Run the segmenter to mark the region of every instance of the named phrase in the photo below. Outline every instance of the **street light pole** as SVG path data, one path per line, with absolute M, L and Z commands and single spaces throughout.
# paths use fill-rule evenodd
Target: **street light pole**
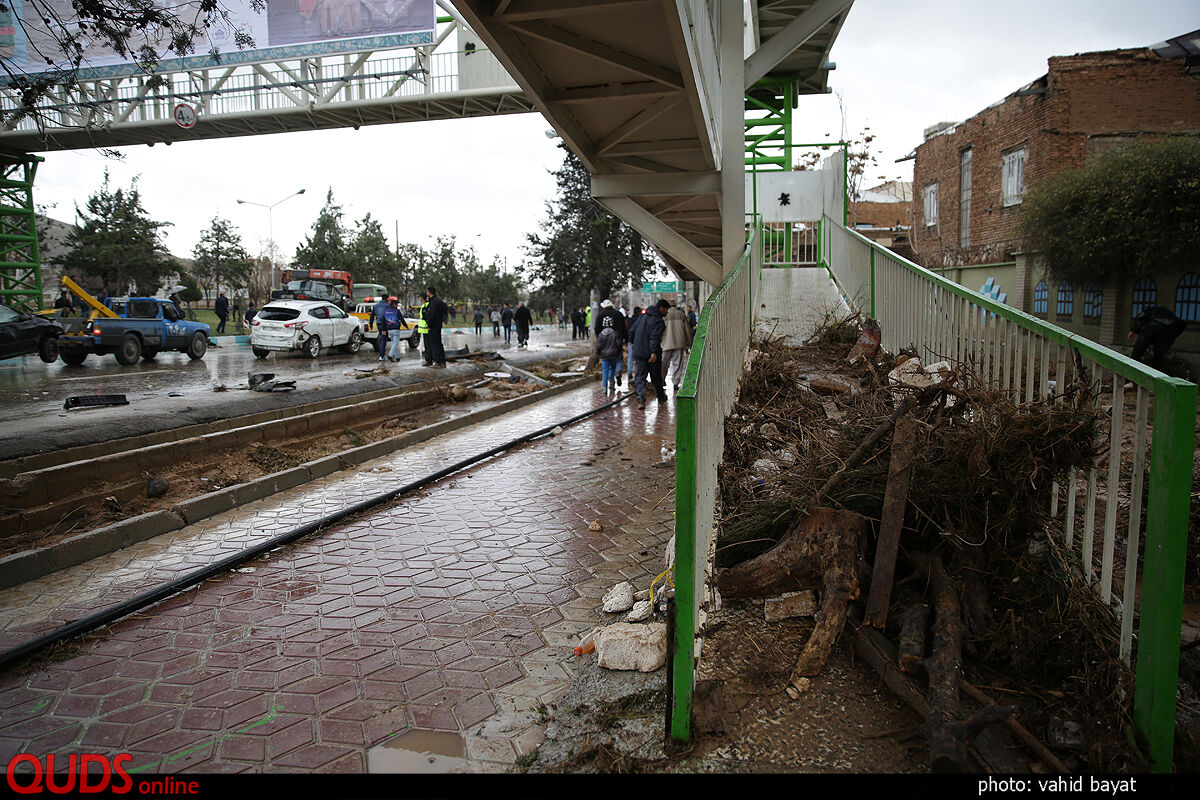
M 275 244 L 273 236 L 273 208 L 291 198 L 305 193 L 306 189 L 301 189 L 293 193 L 270 205 L 239 199 L 235 200 L 237 204 L 246 204 L 266 208 L 268 212 L 268 225 L 269 231 L 268 248 L 270 267 L 270 276 L 271 288 L 277 288 L 277 279 L 275 262 L 274 257 L 274 248 Z

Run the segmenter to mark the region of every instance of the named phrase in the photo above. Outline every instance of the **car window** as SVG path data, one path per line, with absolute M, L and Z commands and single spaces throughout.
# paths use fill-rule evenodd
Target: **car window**
M 309 315 L 318 319 L 325 319 L 329 318 L 329 309 L 325 306 L 321 306 L 319 307 L 313 308 L 309 311 Z
M 175 305 L 171 303 L 163 304 L 163 315 L 166 320 L 172 322 L 180 320 L 181 316 Z
M 0 305 L 0 323 L 4 323 L 16 321 L 20 315 L 14 310 L 8 307 L 9 306 Z
M 299 311 L 292 308 L 266 306 L 256 313 L 258 319 L 272 321 L 287 321 L 296 319 L 299 315 Z
M 328 311 L 330 319 L 345 319 L 348 315 L 341 309 L 336 307 L 328 307 Z
M 158 304 L 152 301 L 129 301 L 127 317 L 140 319 L 147 318 L 156 318 L 158 315 Z

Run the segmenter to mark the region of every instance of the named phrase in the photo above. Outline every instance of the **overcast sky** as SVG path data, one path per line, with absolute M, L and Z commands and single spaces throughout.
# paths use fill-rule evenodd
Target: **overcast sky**
M 373 126 L 360 129 L 288 134 L 125 148 L 125 161 L 114 161 L 89 151 L 47 153 L 38 173 L 34 198 L 55 218 L 73 222 L 75 208 L 101 185 L 106 168 L 115 186 L 127 186 L 136 175 L 144 206 L 153 217 L 174 223 L 165 236 L 171 252 L 186 257 L 214 215 L 232 220 L 252 253 L 267 239 L 268 213 L 265 208 L 236 204 L 237 198 L 269 205 L 302 188 L 307 192 L 278 205 L 270 216 L 282 254 L 290 256 L 309 231 L 330 188 L 351 223 L 368 213 L 381 221 L 389 238 L 428 245 L 436 235 L 456 235 L 463 244 L 474 244 L 482 259 L 507 258 L 510 265 L 522 261 L 525 233 L 537 230 L 555 186 L 550 172 L 561 163 L 561 151 L 544 135 L 549 125 L 538 114 Z M 923 129 L 936 122 L 963 120 L 1045 73 L 1047 56 L 1147 46 L 1200 28 L 1200 6 L 1193 0 L 1010 0 L 1002 4 L 981 0 L 857 0 L 830 57 L 838 64 L 829 81 L 834 94 L 801 98 L 793 134 L 798 143 L 856 136 L 869 124 L 879 164 L 873 177 L 911 179 L 911 162 L 894 163 L 920 143 Z

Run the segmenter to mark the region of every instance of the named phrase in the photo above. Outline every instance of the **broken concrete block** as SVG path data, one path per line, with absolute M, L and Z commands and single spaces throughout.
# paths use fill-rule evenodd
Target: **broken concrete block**
M 644 672 L 652 672 L 662 667 L 666 661 L 667 650 L 666 623 L 631 624 L 627 623 L 616 623 L 600 629 L 596 634 L 596 647 L 599 667 L 615 670 L 634 670 Z
M 626 617 L 626 621 L 631 623 L 644 621 L 650 617 L 652 605 L 649 599 L 635 602 L 632 609 Z
M 633 587 L 629 582 L 622 582 L 613 587 L 603 598 L 603 610 L 608 613 L 616 613 L 628 611 L 634 606 Z
M 786 593 L 778 597 L 767 599 L 764 604 L 764 619 L 771 622 L 794 617 L 810 617 L 815 615 L 817 608 L 815 593 L 810 590 Z
M 599 532 L 603 530 L 603 527 L 599 520 L 593 520 L 589 525 L 589 531 L 594 532 Z
M 760 427 L 759 431 L 761 435 L 765 437 L 777 439 L 781 438 L 781 434 L 777 426 L 773 422 L 768 422 Z

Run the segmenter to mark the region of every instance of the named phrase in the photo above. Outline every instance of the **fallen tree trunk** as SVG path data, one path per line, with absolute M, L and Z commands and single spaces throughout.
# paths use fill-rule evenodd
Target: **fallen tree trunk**
M 805 588 L 821 588 L 821 607 L 815 618 L 816 625 L 798 659 L 792 674 L 792 681 L 819 673 L 843 628 L 850 603 L 859 597 L 858 561 L 870 531 L 870 522 L 865 518 L 852 512 L 815 507 L 796 521 L 774 547 L 753 559 L 725 570 L 717 576 L 717 588 L 725 598 L 764 597 Z
M 966 772 L 965 742 L 950 724 L 959 717 L 959 670 L 961 658 L 962 625 L 956 593 L 939 556 L 930 558 L 930 574 L 935 613 L 932 652 L 926 664 L 929 675 L 930 713 L 929 741 L 931 752 L 931 764 L 935 772 Z

